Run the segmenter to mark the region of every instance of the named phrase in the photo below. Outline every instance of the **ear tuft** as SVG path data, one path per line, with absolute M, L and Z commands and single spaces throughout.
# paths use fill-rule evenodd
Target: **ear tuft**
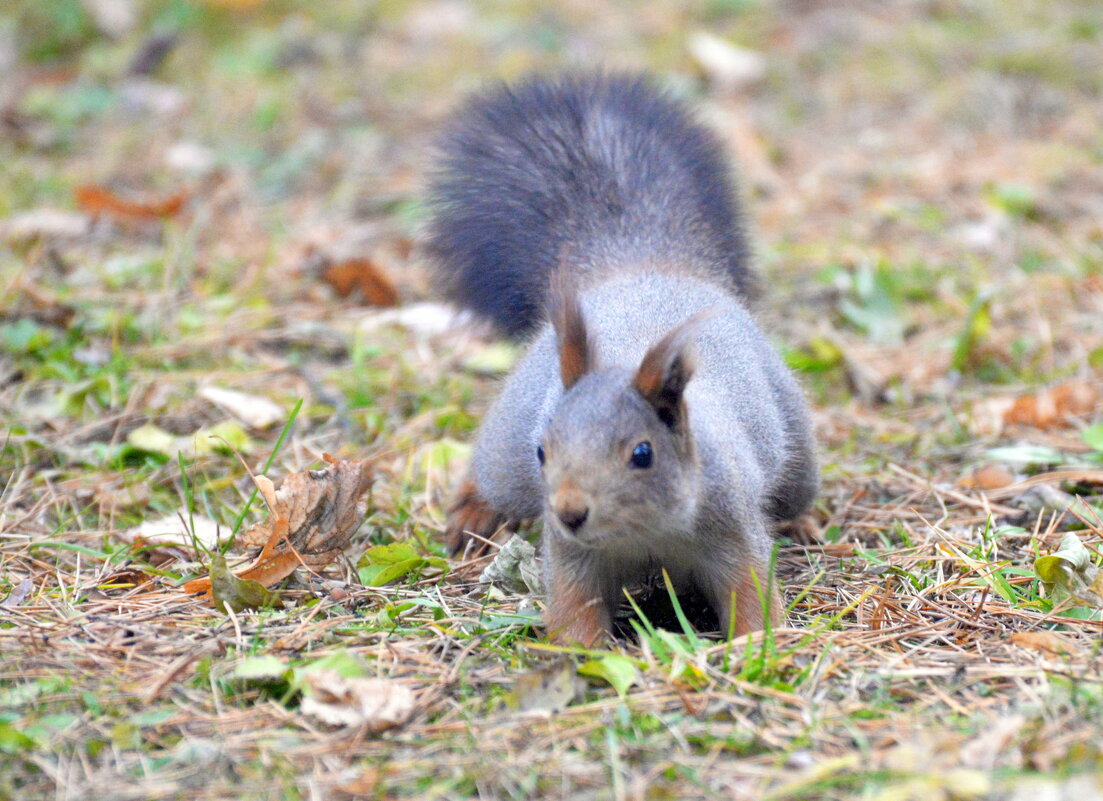
M 675 328 L 649 349 L 642 360 L 633 380 L 633 386 L 654 409 L 658 417 L 664 424 L 673 429 L 683 426 L 686 416 L 682 395 L 696 368 L 697 353 L 694 340 L 701 323 L 715 314 L 714 309 L 706 309 Z
M 562 382 L 565 390 L 569 390 L 582 376 L 594 369 L 596 362 L 593 346 L 588 335 L 577 291 L 566 269 L 562 267 L 553 276 L 550 295 L 550 318 L 556 333 Z

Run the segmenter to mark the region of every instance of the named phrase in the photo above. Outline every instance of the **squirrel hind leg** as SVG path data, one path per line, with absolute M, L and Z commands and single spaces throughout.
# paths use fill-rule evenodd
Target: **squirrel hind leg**
M 522 521 L 513 520 L 493 509 L 478 491 L 473 481 L 467 480 L 458 489 L 448 513 L 444 537 L 450 555 L 454 557 L 461 554 L 474 558 L 484 555 L 489 551 L 494 541 L 502 531 L 515 532 Z

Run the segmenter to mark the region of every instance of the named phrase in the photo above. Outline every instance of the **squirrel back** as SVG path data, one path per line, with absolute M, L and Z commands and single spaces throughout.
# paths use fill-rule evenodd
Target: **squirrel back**
M 446 293 L 455 301 L 491 319 L 508 336 L 531 333 L 543 319 L 551 275 L 563 264 L 583 287 L 621 272 L 641 268 L 692 275 L 746 298 L 753 294 L 753 281 L 732 178 L 718 142 L 677 102 L 639 76 L 599 74 L 532 79 L 515 87 L 503 86 L 472 98 L 444 135 L 437 169 L 430 185 L 431 220 L 427 244 Z

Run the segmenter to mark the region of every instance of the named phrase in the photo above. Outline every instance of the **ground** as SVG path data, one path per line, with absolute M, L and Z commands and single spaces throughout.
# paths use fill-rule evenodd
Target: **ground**
M 1066 600 L 1039 579 L 1034 560 L 1057 551 L 1069 532 L 1086 551 L 1082 576 L 1100 562 L 1103 428 L 1103 7 L 1087 0 L 943 0 L 846 3 L 746 0 L 473 4 L 451 0 L 303 3 L 285 0 L 16 0 L 0 12 L 0 679 L 0 798 L 796 798 L 959 799 L 1103 797 L 1103 628 L 1097 594 Z M 439 314 L 418 240 L 433 134 L 466 90 L 563 64 L 645 69 L 694 106 L 734 154 L 764 287 L 757 313 L 808 389 L 819 441 L 824 487 L 813 513 L 783 540 L 776 561 L 789 619 L 768 635 L 727 644 L 686 632 L 649 630 L 604 652 L 555 651 L 539 629 L 539 599 L 478 583 L 488 560 L 441 563 L 443 514 L 478 419 L 517 350 Z M 142 522 L 229 534 L 267 518 L 248 471 L 281 478 L 323 465 L 322 454 L 367 461 L 375 481 L 342 559 L 282 581 L 275 606 L 223 614 L 178 586 L 206 572 L 207 554 L 134 537 Z M 398 708 L 388 729 L 378 715 L 345 727 L 311 710 L 311 677 L 326 667 L 369 682 Z M 245 392 L 244 408 L 212 402 L 209 387 Z M 381 578 L 383 558 L 402 564 Z

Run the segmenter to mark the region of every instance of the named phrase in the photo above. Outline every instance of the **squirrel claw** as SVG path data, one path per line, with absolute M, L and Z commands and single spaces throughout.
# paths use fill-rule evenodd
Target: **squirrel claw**
M 454 557 L 460 554 L 474 558 L 487 554 L 492 542 L 501 530 L 516 531 L 520 521 L 513 521 L 491 508 L 478 492 L 473 482 L 467 481 L 462 484 L 457 491 L 454 502 L 449 510 L 444 535 L 450 556 Z

